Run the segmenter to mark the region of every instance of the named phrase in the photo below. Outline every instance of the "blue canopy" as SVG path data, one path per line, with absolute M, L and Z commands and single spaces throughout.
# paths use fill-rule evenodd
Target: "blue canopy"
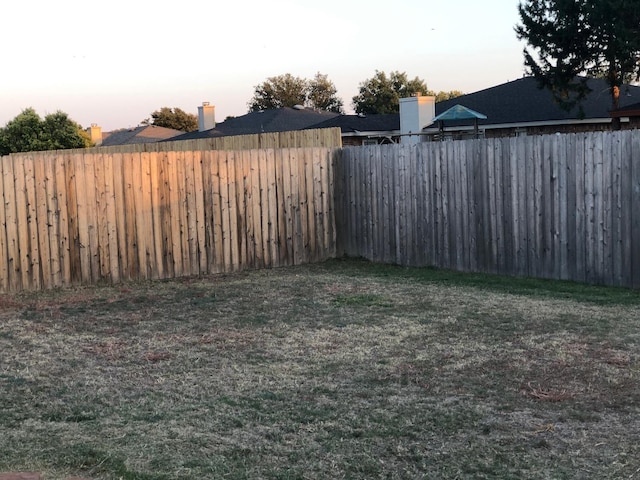
M 457 104 L 434 118 L 433 121 L 450 120 L 477 119 L 487 119 L 487 116 L 470 109 L 461 105 Z

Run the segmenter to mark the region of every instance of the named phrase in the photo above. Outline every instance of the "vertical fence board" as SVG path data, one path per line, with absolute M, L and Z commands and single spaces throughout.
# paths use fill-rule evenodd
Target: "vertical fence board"
M 569 232 L 570 228 L 568 212 L 569 199 L 568 188 L 568 147 L 569 135 L 558 136 L 558 147 L 554 154 L 556 158 L 557 183 L 556 210 L 554 227 L 557 238 L 556 273 L 556 278 L 561 279 L 569 279 L 569 272 L 568 253 L 569 247 Z
M 640 161 L 637 160 L 640 158 L 640 136 L 638 130 L 632 132 L 632 137 L 631 154 L 628 160 L 631 164 L 631 187 L 630 212 L 632 213 L 631 234 L 630 242 L 631 248 L 631 286 L 634 288 L 640 288 L 640 216 L 638 213 L 640 210 Z
M 197 243 L 198 274 L 202 274 L 207 273 L 208 260 L 207 256 L 206 237 L 206 222 L 205 217 L 206 213 L 211 208 L 205 202 L 203 174 L 204 152 L 193 152 L 194 158 L 194 190 L 195 208 Z
M 570 134 L 565 137 L 566 141 L 566 158 L 564 165 L 566 183 L 565 212 L 563 229 L 566 233 L 566 263 L 564 279 L 571 279 L 577 277 L 577 174 L 577 160 L 576 156 L 577 148 L 577 134 Z
M 75 167 L 75 180 L 77 192 L 77 216 L 78 234 L 77 241 L 80 266 L 80 283 L 91 283 L 92 278 L 91 249 L 90 238 L 92 226 L 92 218 L 88 201 L 89 189 L 93 187 L 93 183 L 89 183 L 85 169 L 85 162 L 82 154 L 75 154 L 70 158 Z
M 502 214 L 502 233 L 504 253 L 503 258 L 503 265 L 501 273 L 512 274 L 515 270 L 515 263 L 516 253 L 514 247 L 514 240 L 517 234 L 514 228 L 514 214 L 513 203 L 514 173 L 512 169 L 511 154 L 510 149 L 511 145 L 509 137 L 499 139 L 501 146 L 501 156 L 502 174 L 501 183 L 502 187 L 499 192 L 503 209 Z
M 263 231 L 266 236 L 269 253 L 267 265 L 275 267 L 281 265 L 281 259 L 279 255 L 279 249 L 281 238 L 278 233 L 281 211 L 278 205 L 278 195 L 277 184 L 279 176 L 277 172 L 276 153 L 271 149 L 266 152 L 266 167 L 265 174 L 261 173 L 261 179 L 265 179 L 267 214 L 268 216 L 266 224 L 267 229 Z M 263 222 L 263 229 L 266 223 Z
M 49 246 L 48 246 L 50 262 L 50 283 L 47 287 L 58 287 L 63 285 L 61 256 L 59 250 L 61 242 L 60 234 L 61 216 L 60 209 L 58 205 L 58 190 L 56 166 L 58 154 L 48 153 L 43 157 L 43 162 L 45 166 L 46 190 L 45 194 L 46 200 L 48 236 Z
M 633 232 L 632 227 L 633 217 L 637 216 L 637 212 L 640 206 L 637 202 L 634 206 L 633 199 L 633 153 L 632 146 L 634 143 L 631 136 L 624 134 L 621 147 L 621 173 L 620 188 L 621 210 L 620 215 L 621 219 L 620 234 L 621 250 L 620 254 L 622 259 L 621 266 L 621 285 L 630 286 L 633 284 L 634 251 L 634 239 L 636 249 L 640 248 L 640 238 L 633 238 Z M 639 155 L 636 150 L 635 155 Z
M 597 229 L 596 225 L 597 219 L 597 215 L 595 201 L 597 194 L 597 186 L 595 180 L 595 164 L 596 164 L 594 139 L 591 135 L 585 145 L 585 183 L 584 187 L 585 191 L 585 215 L 586 243 L 585 272 L 587 281 L 592 282 L 596 280 L 597 244 Z
M 257 221 L 260 228 L 260 244 L 258 248 L 260 252 L 260 268 L 267 267 L 272 265 L 271 252 L 271 244 L 272 238 L 269 231 L 271 219 L 271 213 L 269 205 L 269 183 L 270 179 L 268 163 L 268 157 L 273 158 L 273 149 L 263 150 L 256 160 L 255 187 L 259 196 L 259 207 L 257 215 L 258 219 Z M 256 218 L 256 212 L 253 217 Z
M 50 239 L 52 232 L 52 226 L 48 203 L 49 192 L 52 190 L 51 184 L 53 180 L 50 174 L 47 170 L 47 166 L 51 164 L 51 158 L 45 154 L 40 154 L 33 165 L 34 177 L 34 183 L 33 190 L 35 214 L 34 219 L 35 225 L 35 229 L 33 233 L 37 238 L 39 255 L 37 259 L 40 281 L 34 280 L 34 285 L 38 285 L 41 288 L 51 288 L 52 284 L 52 265 L 50 247 Z
M 241 256 L 240 254 L 241 242 L 237 235 L 239 228 L 239 204 L 236 196 L 237 184 L 237 176 L 241 176 L 241 169 L 237 169 L 237 164 L 238 152 L 228 152 L 226 166 L 227 166 L 228 194 L 227 199 L 228 203 L 229 225 L 228 233 L 230 244 L 230 258 L 229 271 L 239 270 L 241 263 Z
M 6 165 L 12 163 L 11 156 L 0 157 L 0 201 L 2 202 L 0 206 L 0 286 L 5 292 L 10 290 L 10 285 L 9 278 L 10 274 L 9 270 L 10 254 L 8 246 L 7 227 L 7 217 L 6 210 L 8 206 L 12 205 L 14 193 L 7 189 L 8 179 L 5 179 Z M 13 187 L 13 181 L 9 184 Z
M 293 164 L 291 167 L 291 178 L 290 176 L 292 197 L 294 204 L 294 213 L 295 215 L 293 224 L 294 230 L 294 264 L 301 264 L 306 262 L 305 249 L 307 242 L 307 223 L 305 191 L 305 187 L 306 177 L 304 173 L 304 158 L 302 152 L 298 149 L 292 149 L 293 155 Z
M 581 281 L 586 281 L 587 277 L 587 255 L 586 253 L 588 244 L 587 237 L 587 226 L 588 220 L 586 182 L 586 169 L 585 171 L 587 143 L 585 134 L 576 135 L 575 160 L 575 172 L 576 216 L 576 276 L 576 280 Z
M 249 172 L 247 189 L 251 193 L 247 205 L 247 210 L 251 211 L 250 216 L 253 234 L 251 240 L 251 246 L 253 254 L 252 268 L 264 268 L 264 251 L 262 243 L 262 207 L 260 189 L 260 157 L 263 157 L 264 150 L 250 150 L 249 163 Z
M 290 183 L 284 180 L 289 178 L 290 173 L 289 150 L 282 149 L 275 152 L 275 161 L 277 176 L 277 182 L 276 186 L 278 205 L 278 231 L 279 253 L 280 265 L 285 266 L 291 264 L 293 256 L 291 232 L 290 189 Z
M 614 132 L 611 144 L 611 243 L 610 247 L 611 251 L 611 283 L 614 285 L 622 285 L 622 267 L 623 263 L 622 250 L 622 185 L 623 181 L 621 176 L 622 168 L 622 141 L 621 143 L 622 131 Z
M 224 180 L 221 175 L 221 163 L 225 158 L 218 152 L 210 151 L 205 153 L 205 157 L 209 165 L 209 175 L 203 176 L 210 179 L 210 183 L 207 188 L 207 194 L 210 200 L 209 240 L 209 271 L 212 273 L 218 273 L 224 271 L 225 257 L 224 258 L 223 212 L 227 212 L 223 209 L 222 202 L 223 196 L 221 190 L 224 186 Z
M 423 155 L 423 169 L 425 177 L 424 190 L 425 188 L 425 195 L 423 201 L 423 207 L 425 212 L 423 217 L 425 225 L 425 264 L 429 266 L 433 266 L 437 265 L 436 244 L 437 235 L 435 209 L 436 204 L 435 181 L 435 166 L 439 145 L 429 144 L 420 145 Z
M 324 168 L 326 188 L 325 203 L 327 207 L 327 214 L 325 220 L 326 232 L 325 239 L 329 246 L 326 252 L 329 258 L 335 258 L 337 255 L 342 256 L 342 252 L 337 251 L 337 241 L 338 235 L 336 221 L 336 198 L 333 193 L 337 187 L 336 175 L 339 171 L 341 159 L 341 153 L 340 149 L 327 149 L 324 157 L 326 162 L 326 168 Z
M 219 191 L 220 199 L 221 229 L 222 241 L 223 264 L 222 271 L 232 271 L 231 234 L 230 189 L 230 180 L 228 168 L 228 160 L 229 152 L 220 152 L 219 163 L 219 177 L 220 187 Z
M 184 200 L 186 228 L 186 243 L 188 250 L 188 262 L 189 266 L 188 271 L 191 275 L 200 275 L 200 262 L 199 255 L 197 201 L 195 173 L 196 168 L 195 163 L 199 161 L 199 155 L 196 159 L 196 155 L 191 154 L 184 156 L 182 163 L 184 167 L 184 185 L 185 191 Z
M 18 219 L 20 231 L 21 255 L 22 268 L 21 266 L 23 288 L 27 289 L 40 288 L 40 284 L 41 278 L 39 266 L 39 247 L 37 227 L 37 218 L 35 192 L 35 187 L 34 160 L 33 155 L 29 154 L 24 159 L 20 166 L 16 169 L 16 174 L 21 177 L 20 188 L 21 190 L 17 198 L 21 207 L 18 211 Z
M 162 160 L 163 156 L 158 152 L 154 152 L 147 156 L 149 176 L 149 190 L 150 206 L 151 210 L 149 214 L 151 225 L 152 238 L 149 245 L 153 247 L 153 258 L 150 263 L 150 267 L 152 272 L 152 277 L 160 279 L 165 278 L 165 249 L 163 240 L 164 234 L 162 213 L 164 206 L 162 171 Z
M 4 200 L 5 220 L 7 240 L 7 268 L 9 279 L 8 283 L 11 290 L 16 291 L 21 290 L 22 286 L 20 255 L 20 242 L 18 232 L 17 205 L 17 188 L 14 170 L 14 164 L 17 160 L 14 155 L 10 155 L 4 158 L 3 165 Z
M 168 152 L 165 165 L 165 177 L 167 209 L 166 222 L 168 223 L 167 229 L 170 233 L 167 243 L 167 247 L 171 261 L 171 270 L 174 276 L 182 276 L 185 270 L 183 262 L 182 243 L 181 237 L 180 206 L 181 199 L 178 183 L 177 168 L 178 156 L 177 152 Z
M 613 150 L 613 134 L 609 135 L 602 135 L 602 196 L 601 203 L 603 204 L 601 225 L 602 255 L 602 271 L 603 283 L 608 284 L 614 284 L 613 261 L 614 233 L 613 219 L 614 211 L 613 205 L 614 197 L 614 189 L 616 185 L 614 169 L 615 156 Z
M 146 278 L 159 278 L 157 266 L 156 238 L 156 232 L 154 228 L 155 205 L 154 200 L 154 194 L 155 170 L 157 157 L 157 153 L 143 152 L 140 157 L 141 163 L 142 192 L 141 203 L 139 214 L 141 216 L 142 230 L 145 237 L 145 243 L 144 256 L 145 264 L 141 267 L 146 273 Z
M 98 277 L 102 280 L 112 281 L 110 273 L 111 271 L 110 264 L 109 227 L 107 210 L 108 202 L 108 197 L 111 186 L 111 182 L 107 180 L 107 169 L 106 164 L 108 155 L 102 154 L 97 154 L 93 156 L 95 183 L 95 198 L 96 214 L 98 222 L 96 231 L 98 250 Z M 112 175 L 111 169 L 109 172 Z

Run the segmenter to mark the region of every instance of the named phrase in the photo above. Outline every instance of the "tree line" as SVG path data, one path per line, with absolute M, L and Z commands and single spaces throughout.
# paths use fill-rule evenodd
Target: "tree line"
M 65 113 L 61 111 L 48 115 L 43 119 L 31 108 L 27 108 L 0 130 L 0 156 L 18 152 L 50 150 L 72 148 L 82 148 L 92 146 L 88 133 Z M 308 108 L 344 114 L 344 103 L 338 95 L 335 85 L 325 74 L 317 73 L 311 80 L 287 74 L 267 78 L 264 82 L 254 87 L 254 93 L 247 105 L 249 112 L 301 105 Z M 425 81 L 417 77 L 410 80 L 404 72 L 391 72 L 388 76 L 385 72 L 377 71 L 373 77 L 362 82 L 359 89 L 359 94 L 351 99 L 356 113 L 369 114 L 399 112 L 399 99 L 417 93 L 436 95 L 437 101 L 463 95 L 458 91 L 436 93 L 428 90 Z M 143 119 L 140 125 L 153 125 L 188 132 L 198 130 L 198 117 L 179 108 L 163 107 L 151 113 L 149 118 Z
M 619 107 L 620 90 L 625 82 L 640 81 L 640 0 L 520 0 L 517 7 L 521 22 L 515 26 L 516 37 L 526 43 L 523 53 L 525 70 L 537 79 L 541 87 L 549 90 L 558 104 L 569 111 L 577 106 L 582 115 L 581 105 L 590 92 L 586 81 L 588 77 L 598 77 L 607 79 L 613 110 Z M 80 148 L 90 145 L 89 137 L 77 123 L 60 111 L 41 119 L 33 109 L 27 108 L 0 130 L 0 155 L 14 152 L 71 148 Z M 318 73 L 311 79 L 299 78 L 288 73 L 270 78 L 255 87 L 254 94 L 247 104 L 249 112 L 300 105 L 311 108 L 344 114 L 344 105 L 333 82 L 326 75 Z M 376 70 L 374 76 L 360 83 L 358 94 L 352 98 L 352 104 L 357 114 L 378 114 L 399 112 L 399 99 L 418 93 L 436 96 L 436 102 L 463 95 L 460 91 L 434 92 L 428 89 L 425 81 L 417 77 L 411 79 L 403 72 L 394 71 L 389 74 Z M 197 130 L 197 116 L 178 109 L 163 107 L 141 123 L 188 131 Z

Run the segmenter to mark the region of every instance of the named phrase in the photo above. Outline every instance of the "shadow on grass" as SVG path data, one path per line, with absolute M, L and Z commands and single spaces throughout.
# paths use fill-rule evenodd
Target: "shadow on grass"
M 328 261 L 324 265 L 332 269 L 344 269 L 344 275 L 356 275 L 365 274 L 381 278 L 388 278 L 394 281 L 401 279 L 430 283 L 435 283 L 445 286 L 470 287 L 500 293 L 534 296 L 544 298 L 571 299 L 576 301 L 591 303 L 601 306 L 612 305 L 640 305 L 640 291 L 627 288 L 593 285 L 583 283 L 550 279 L 544 279 L 517 277 L 469 272 L 461 272 L 430 267 L 405 267 L 371 262 L 361 258 L 342 258 Z

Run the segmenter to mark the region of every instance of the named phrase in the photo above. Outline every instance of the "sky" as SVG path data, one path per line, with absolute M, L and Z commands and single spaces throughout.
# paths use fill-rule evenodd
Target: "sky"
M 233 0 L 229 1 L 197 0 L 162 2 L 147 0 L 113 0 L 98 2 L 83 0 L 24 0 L 0 4 L 0 38 L 2 66 L 0 70 L 0 128 L 26 108 L 33 107 L 41 116 L 61 110 L 85 128 L 96 123 L 105 131 L 134 127 L 161 107 L 180 108 L 194 115 L 203 101 L 215 105 L 216 120 L 245 114 L 256 86 L 273 76 L 285 74 L 311 79 L 318 73 L 326 74 L 336 87 L 348 113 L 353 113 L 352 101 L 361 83 L 374 76 L 376 71 L 399 71 L 424 80 L 431 91 L 461 90 L 467 94 L 520 78 L 524 72 L 521 42 L 516 39 L 513 27 L 518 23 L 517 0 L 397 0 L 393 1 L 365 0 Z

